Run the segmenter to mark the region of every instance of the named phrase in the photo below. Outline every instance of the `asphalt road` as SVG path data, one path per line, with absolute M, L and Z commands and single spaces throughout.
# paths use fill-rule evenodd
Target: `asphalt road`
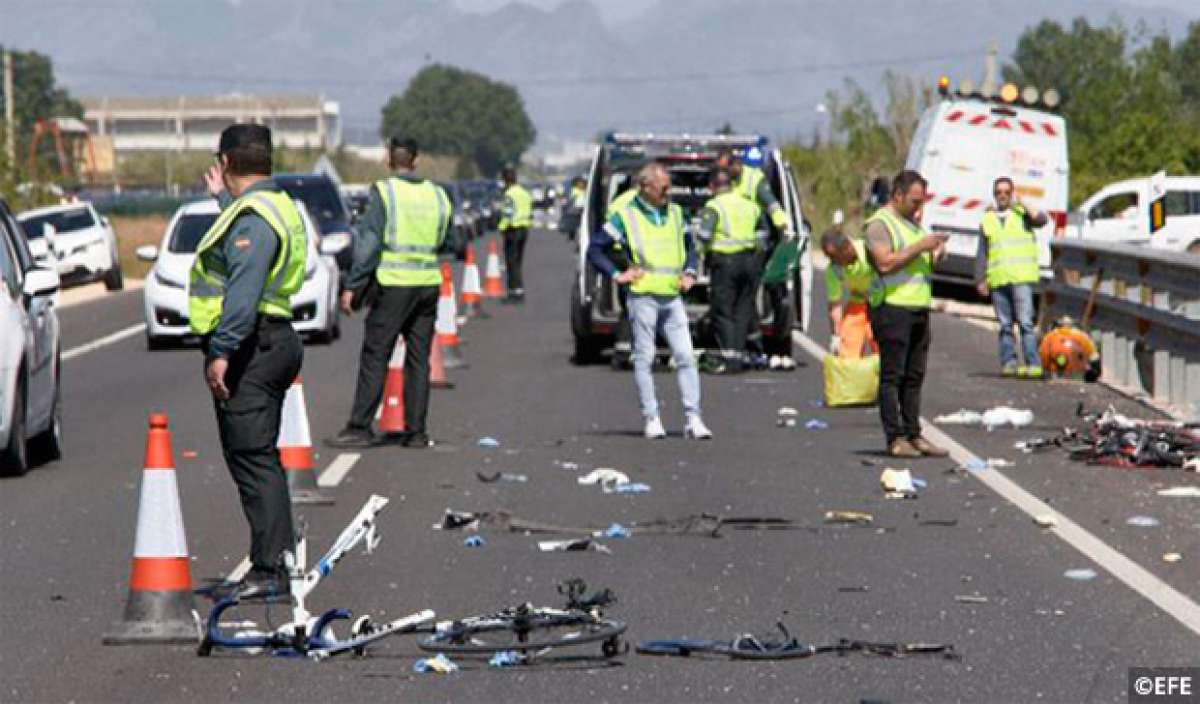
M 820 366 L 813 360 L 798 371 L 703 379 L 705 416 L 718 438 L 709 443 L 685 442 L 673 376 L 657 375 L 671 439 L 653 444 L 641 438 L 632 377 L 601 366 L 572 367 L 567 305 L 573 253 L 554 232 L 536 232 L 527 257 L 530 298 L 524 307 L 489 305 L 490 318 L 463 327 L 468 368 L 450 373 L 458 388 L 435 392 L 431 412 L 432 451 L 367 450 L 335 489 L 336 506 L 299 508 L 308 526 L 311 553 L 324 548 L 372 492 L 393 499 L 379 521 L 384 540 L 373 555 L 350 555 L 312 597 L 310 606 L 393 616 L 429 607 L 443 619 L 525 602 L 560 606 L 554 584 L 573 575 L 619 595 L 609 614 L 629 622 L 629 641 L 674 637 L 729 638 L 746 631 L 768 635 L 781 618 L 799 639 L 822 644 L 844 638 L 953 643 L 962 659 L 839 657 L 768 663 L 652 658 L 630 653 L 614 661 L 564 660 L 502 672 L 470 659 L 452 676 L 412 674 L 419 652 L 410 636 L 383 641 L 367 658 L 311 662 L 230 654 L 198 659 L 191 647 L 105 647 L 99 639 L 124 608 L 148 413 L 169 412 L 194 580 L 228 574 L 248 545 L 244 520 L 222 459 L 196 350 L 149 353 L 137 333 L 64 362 L 67 458 L 0 484 L 0 700 L 5 701 L 738 701 L 1125 701 L 1127 667 L 1195 664 L 1197 634 L 970 475 L 953 473 L 951 460 L 908 464 L 929 486 L 916 501 L 886 500 L 879 487 L 882 442 L 874 409 L 822 409 Z M 1020 431 L 943 428 L 975 455 L 1013 460 L 1004 475 L 1191 599 L 1200 598 L 1200 529 L 1192 499 L 1159 498 L 1157 487 L 1200 483 L 1194 474 L 1088 468 L 1054 454 L 1021 455 L 1012 442 L 1069 423 L 1077 401 L 1145 416 L 1148 412 L 1100 387 L 1004 380 L 997 376 L 993 334 L 953 318 L 937 316 L 925 415 L 1007 403 L 1035 410 L 1035 428 Z M 731 531 L 724 537 L 643 536 L 605 541 L 613 553 L 538 553 L 535 536 L 486 532 L 484 548 L 463 547 L 463 534 L 431 530 L 445 510 L 508 511 L 533 521 L 596 526 L 700 513 L 792 517 L 806 529 L 764 533 Z M 307 347 L 303 375 L 310 419 L 321 469 L 339 455 L 318 441 L 341 427 L 349 410 L 361 331 L 358 319 L 344 323 L 345 338 L 330 347 Z M 82 345 L 141 322 L 140 293 L 131 291 L 63 311 L 64 348 Z M 648 495 L 610 495 L 576 484 L 576 476 L 597 466 L 614 467 L 653 487 Z M 822 524 L 825 510 L 870 511 L 876 522 L 866 527 Z M 523 472 L 528 483 L 481 484 L 475 472 Z M 778 407 L 799 408 L 801 426 L 776 428 Z M 1152 514 L 1162 526 L 1138 529 L 1125 523 L 1132 514 Z M 1090 582 L 1066 579 L 1062 572 L 1087 566 L 1100 574 Z M 826 339 L 819 301 L 813 338 Z M 482 435 L 500 439 L 498 450 L 476 446 Z M 810 417 L 828 421 L 828 430 L 805 430 Z M 1166 551 L 1184 554 L 1180 563 L 1163 563 Z M 986 603 L 960 603 L 961 595 L 986 597 Z

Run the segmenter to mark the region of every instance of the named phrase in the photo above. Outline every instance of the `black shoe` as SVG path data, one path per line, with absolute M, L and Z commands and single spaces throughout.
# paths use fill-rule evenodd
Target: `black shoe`
M 434 444 L 427 434 L 423 432 L 414 432 L 407 435 L 400 443 L 403 447 L 411 449 L 425 449 L 430 447 Z
M 280 573 L 252 570 L 236 588 L 236 595 L 239 600 L 290 600 L 290 581 Z
M 350 428 L 348 426 L 336 435 L 325 440 L 325 445 L 336 448 L 349 448 L 360 449 L 372 447 L 377 444 L 377 440 L 371 431 L 367 429 Z

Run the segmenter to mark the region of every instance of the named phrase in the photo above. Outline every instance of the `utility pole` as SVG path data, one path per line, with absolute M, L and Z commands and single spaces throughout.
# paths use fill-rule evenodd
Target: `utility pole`
M 5 118 L 5 146 L 8 165 L 10 174 L 16 176 L 15 123 L 15 102 L 12 58 L 11 51 L 5 49 L 3 56 L 3 69 L 4 75 L 3 79 Z
M 981 87 L 982 91 L 985 96 L 995 95 L 998 91 L 1000 86 L 999 81 L 998 58 L 999 50 L 997 41 L 994 39 L 989 41 L 985 69 L 985 76 Z

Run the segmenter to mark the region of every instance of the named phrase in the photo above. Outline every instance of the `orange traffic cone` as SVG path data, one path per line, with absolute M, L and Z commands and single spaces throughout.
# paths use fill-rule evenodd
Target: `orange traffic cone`
M 442 350 L 436 334 L 432 343 L 429 362 L 430 366 L 430 386 L 434 388 L 448 389 L 454 388 L 454 384 L 446 377 L 445 367 Z
M 483 295 L 487 298 L 497 299 L 506 297 L 506 288 L 501 276 L 500 263 L 496 240 L 492 239 L 489 243 L 486 265 Z
M 455 303 L 452 290 L 452 276 L 448 264 L 443 264 L 442 273 L 442 280 L 437 309 L 437 318 L 435 324 L 435 335 L 436 343 L 440 345 L 443 364 L 446 369 L 452 369 L 466 366 L 459 349 L 460 343 L 455 315 Z
M 178 492 L 167 415 L 153 413 L 150 417 L 140 498 L 129 594 L 122 620 L 103 636 L 103 643 L 108 645 L 143 643 L 193 643 L 199 640 L 197 623 L 194 616 L 188 552 Z
M 482 293 L 479 270 L 475 258 L 473 246 L 468 245 L 466 249 L 466 259 L 463 271 L 462 298 L 466 318 L 485 318 L 489 317 L 482 308 Z
M 326 505 L 333 504 L 335 499 L 321 493 L 317 485 L 312 444 L 301 378 L 297 376 L 285 396 L 277 445 L 287 481 L 292 504 Z
M 405 410 L 403 398 L 404 386 L 404 375 L 403 371 L 406 351 L 404 340 L 401 336 L 397 341 L 393 354 L 389 362 L 382 402 L 380 408 L 378 422 L 379 432 L 385 436 L 403 433 L 405 429 Z

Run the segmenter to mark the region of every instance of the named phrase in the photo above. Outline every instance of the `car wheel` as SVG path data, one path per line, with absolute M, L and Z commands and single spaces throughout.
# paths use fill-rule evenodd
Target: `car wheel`
M 123 289 L 123 274 L 118 261 L 114 260 L 113 267 L 105 274 L 103 280 L 107 291 L 118 291 Z
M 159 336 L 147 335 L 146 340 L 148 350 L 153 351 L 159 351 L 168 349 L 172 346 L 172 341 L 170 338 Z
M 8 476 L 21 476 L 27 472 L 29 468 L 25 434 L 26 430 L 25 397 L 25 381 L 23 377 L 23 372 L 18 372 L 18 382 L 13 401 L 13 413 L 7 445 L 0 450 L 0 474 Z
M 56 376 L 55 381 L 55 392 L 52 410 L 50 427 L 30 440 L 30 452 L 35 462 L 40 464 L 60 460 L 63 454 L 62 423 L 61 379 Z

